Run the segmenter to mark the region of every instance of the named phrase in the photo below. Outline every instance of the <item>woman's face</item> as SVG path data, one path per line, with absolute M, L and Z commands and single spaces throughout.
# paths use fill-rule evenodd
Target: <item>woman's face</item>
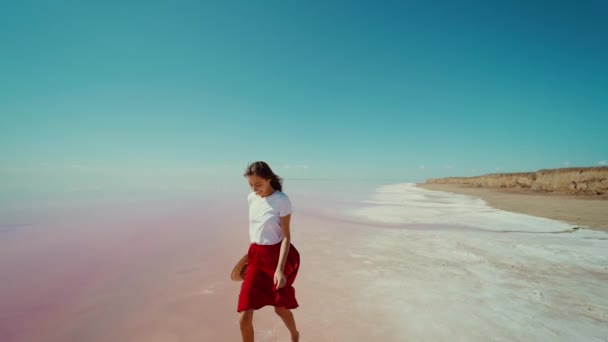
M 270 179 L 266 179 L 255 175 L 247 176 L 249 184 L 251 188 L 258 196 L 265 197 L 271 194 L 274 190 L 270 184 Z

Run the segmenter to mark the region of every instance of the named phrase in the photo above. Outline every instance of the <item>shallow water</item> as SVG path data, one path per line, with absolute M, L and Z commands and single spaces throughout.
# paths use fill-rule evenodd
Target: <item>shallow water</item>
M 292 219 L 293 242 L 302 255 L 302 266 L 295 285 L 301 307 L 294 311 L 303 341 L 506 340 L 606 340 L 608 321 L 608 234 L 573 227 L 564 223 L 496 210 L 471 197 L 429 191 L 406 184 L 293 181 L 286 188 L 296 210 Z M 198 194 L 175 194 L 161 199 L 147 196 L 94 199 L 60 199 L 56 202 L 35 202 L 3 208 L 0 238 L 0 341 L 239 341 L 236 301 L 240 284 L 228 279 L 232 266 L 248 248 L 246 188 L 229 190 L 217 188 Z M 254 324 L 258 341 L 289 341 L 287 331 L 270 307 L 255 313 Z

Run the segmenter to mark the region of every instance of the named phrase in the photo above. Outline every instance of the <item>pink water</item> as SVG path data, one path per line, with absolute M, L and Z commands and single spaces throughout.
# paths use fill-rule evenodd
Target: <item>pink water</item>
M 300 253 L 302 265 L 295 286 L 300 307 L 294 311 L 302 341 L 473 341 L 588 340 L 607 341 L 608 331 L 608 238 L 605 233 L 582 229 L 571 231 L 566 223 L 499 211 L 469 197 L 428 191 L 404 183 L 381 188 L 369 182 L 288 182 L 287 190 L 295 209 L 292 221 L 293 241 Z M 0 342 L 201 341 L 240 341 L 236 307 L 240 284 L 229 280 L 230 269 L 248 248 L 246 185 L 230 189 L 217 187 L 203 192 L 174 193 L 161 195 L 123 192 L 121 196 L 58 197 L 19 202 L 0 202 Z M 255 312 L 254 321 L 256 341 L 289 341 L 289 333 L 270 307 Z
M 107 201 L 29 209 L 11 217 L 13 222 L 4 222 L 0 234 L 0 340 L 7 342 L 42 341 L 56 342 L 83 341 L 238 341 L 240 337 L 236 304 L 240 283 L 230 282 L 228 275 L 234 263 L 248 248 L 246 193 L 246 188 L 241 192 L 215 193 L 167 200 L 117 202 Z M 358 287 L 347 280 L 354 265 L 349 265 L 352 242 L 364 235 L 363 228 L 314 216 L 330 203 L 345 199 L 344 187 L 321 195 L 306 185 L 291 193 L 294 208 L 302 209 L 294 214 L 292 223 L 293 241 L 302 254 L 302 269 L 295 285 L 301 307 L 294 311 L 304 341 L 328 341 L 360 338 L 376 334 L 365 325 L 351 326 L 352 320 L 374 324 L 356 301 Z M 269 306 L 257 312 L 254 318 L 257 341 L 288 341 L 288 333 Z

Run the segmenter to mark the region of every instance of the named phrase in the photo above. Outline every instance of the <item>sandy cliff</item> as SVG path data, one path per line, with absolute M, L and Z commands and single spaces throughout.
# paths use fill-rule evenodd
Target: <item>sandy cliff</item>
M 584 167 L 553 169 L 545 169 L 534 172 L 508 173 L 489 174 L 480 176 L 470 177 L 455 177 L 428 179 L 425 183 L 434 184 L 463 184 L 478 187 L 490 188 L 523 189 L 528 189 L 541 192 L 549 192 L 590 195 L 601 195 L 608 194 L 608 166 L 603 166 L 599 167 Z

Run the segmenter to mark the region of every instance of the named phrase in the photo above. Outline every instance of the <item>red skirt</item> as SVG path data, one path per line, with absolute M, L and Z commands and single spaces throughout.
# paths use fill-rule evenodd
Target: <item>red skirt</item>
M 295 290 L 292 285 L 297 275 L 300 264 L 300 258 L 299 253 L 293 245 L 290 246 L 284 269 L 286 280 L 285 286 L 277 290 L 274 281 L 274 276 L 279 259 L 281 243 L 273 245 L 260 245 L 251 243 L 248 253 L 248 263 L 245 276 L 241 286 L 238 302 L 237 312 L 249 310 L 256 310 L 268 305 L 290 309 L 294 309 L 299 306 L 295 296 Z

